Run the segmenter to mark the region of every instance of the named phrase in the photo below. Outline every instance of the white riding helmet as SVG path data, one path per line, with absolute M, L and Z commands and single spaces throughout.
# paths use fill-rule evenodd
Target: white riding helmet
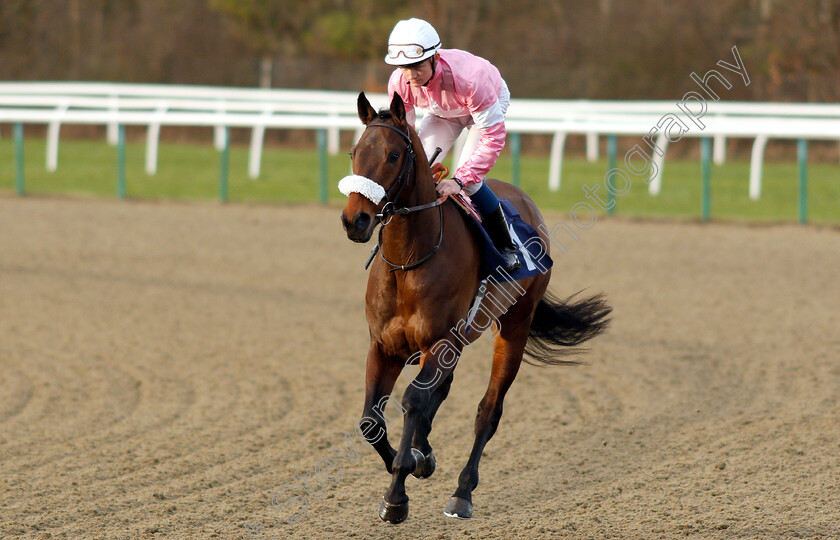
M 406 20 L 401 20 L 396 24 L 389 37 L 388 51 L 384 59 L 387 64 L 398 66 L 413 64 L 433 56 L 442 45 L 438 34 L 430 23 L 420 19 L 413 18 Z

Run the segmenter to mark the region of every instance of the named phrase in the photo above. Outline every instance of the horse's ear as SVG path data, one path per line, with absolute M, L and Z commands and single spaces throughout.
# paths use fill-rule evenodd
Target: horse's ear
M 399 123 L 404 124 L 406 120 L 406 112 L 403 100 L 399 94 L 395 92 L 392 99 L 390 106 L 390 110 L 393 118 Z
M 363 124 L 367 125 L 371 121 L 378 115 L 375 110 L 371 105 L 363 92 L 361 92 L 358 97 L 357 104 L 359 117 Z

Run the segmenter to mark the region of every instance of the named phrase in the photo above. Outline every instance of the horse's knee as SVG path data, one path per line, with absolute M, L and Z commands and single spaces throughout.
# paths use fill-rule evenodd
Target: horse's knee
M 450 374 L 444 381 L 441 385 L 438 391 L 440 392 L 441 398 L 441 402 L 447 398 L 450 391 L 451 385 L 453 381 L 453 376 L 450 372 Z
M 387 434 L 386 427 L 383 421 L 366 416 L 362 416 L 357 427 L 363 437 L 369 444 L 374 445 L 386 437 Z
M 408 388 L 403 397 L 402 403 L 406 416 L 427 410 L 430 404 L 430 392 L 427 390 L 423 390 L 411 387 Z

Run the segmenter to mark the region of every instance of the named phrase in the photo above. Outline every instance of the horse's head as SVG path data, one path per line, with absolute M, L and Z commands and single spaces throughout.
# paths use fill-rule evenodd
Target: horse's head
M 388 202 L 395 202 L 413 173 L 414 151 L 411 144 L 409 127 L 406 121 L 405 105 L 399 95 L 395 93 L 389 110 L 375 111 L 364 94 L 360 93 L 358 100 L 358 115 L 367 128 L 351 152 L 353 174 L 339 181 L 339 189 L 350 198 L 341 215 L 341 220 L 349 238 L 356 242 L 368 242 L 376 224 L 376 216 Z

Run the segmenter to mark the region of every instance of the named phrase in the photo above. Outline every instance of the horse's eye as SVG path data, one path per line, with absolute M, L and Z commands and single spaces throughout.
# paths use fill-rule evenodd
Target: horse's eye
M 397 161 L 399 159 L 400 155 L 399 153 L 395 152 L 390 152 L 387 158 L 387 162 L 389 163 L 393 163 Z

